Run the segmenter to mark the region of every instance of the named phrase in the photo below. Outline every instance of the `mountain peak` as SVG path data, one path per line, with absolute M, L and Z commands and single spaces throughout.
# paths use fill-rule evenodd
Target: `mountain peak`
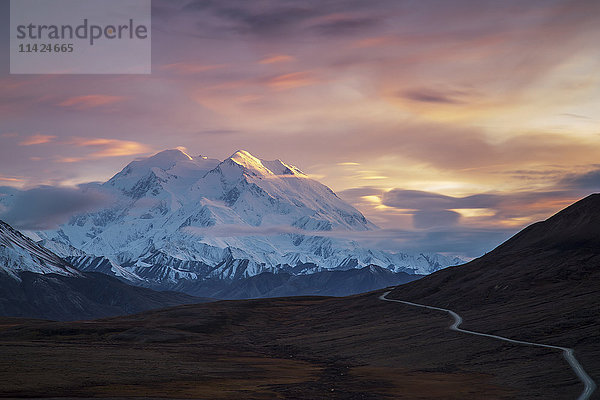
M 145 171 L 154 168 L 159 168 L 166 171 L 170 169 L 178 163 L 194 161 L 192 157 L 180 149 L 176 148 L 174 149 L 170 149 L 159 152 L 151 156 L 137 159 L 129 164 L 124 170 L 129 170 L 136 169 Z
M 180 149 L 178 148 L 161 151 L 152 156 L 145 159 L 146 162 L 154 164 L 159 167 L 165 166 L 168 164 L 173 164 L 182 161 L 192 161 L 194 157 L 192 157 Z M 167 167 L 162 169 L 168 169 Z
M 246 169 L 262 175 L 275 175 L 279 176 L 283 175 L 300 176 L 306 176 L 301 170 L 294 166 L 285 163 L 279 159 L 273 160 L 272 161 L 260 159 L 256 157 L 244 150 L 239 150 L 230 157 L 228 159 Z
M 262 161 L 248 152 L 244 150 L 239 150 L 227 159 L 237 164 L 245 169 L 258 173 L 262 175 L 273 175 L 273 172 L 264 166 Z
M 131 192 L 135 187 L 136 192 L 141 186 L 145 190 L 149 188 L 149 179 L 151 180 L 158 175 L 162 180 L 166 179 L 166 174 L 175 175 L 178 177 L 177 181 L 181 186 L 185 187 L 200 178 L 207 172 L 214 168 L 220 161 L 201 156 L 192 157 L 180 148 L 174 149 L 164 150 L 149 157 L 141 158 L 131 162 L 125 168 L 110 179 L 105 185 L 109 185 L 119 189 L 125 192 Z

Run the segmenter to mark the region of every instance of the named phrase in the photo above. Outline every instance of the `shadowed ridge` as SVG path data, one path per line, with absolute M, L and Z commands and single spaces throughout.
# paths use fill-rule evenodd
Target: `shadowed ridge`
M 493 251 L 495 252 L 516 251 L 528 248 L 550 249 L 554 248 L 566 250 L 585 247 L 590 248 L 600 248 L 600 194 L 596 193 L 588 196 L 569 206 L 548 219 L 531 225 L 521 231 Z
M 587 279 L 591 279 L 590 283 L 600 279 L 600 210 L 600 194 L 593 194 L 568 207 L 546 220 L 531 225 L 521 231 L 489 253 L 464 265 L 448 268 L 428 276 L 419 281 L 401 287 L 392 292 L 391 298 L 397 298 L 417 300 L 430 296 L 437 301 L 444 301 L 445 305 L 463 302 L 482 304 L 508 300 L 515 297 L 530 297 L 533 293 L 525 292 L 536 287 L 546 290 L 552 285 L 558 285 L 575 295 L 580 291 L 588 293 L 586 289 L 577 285 Z

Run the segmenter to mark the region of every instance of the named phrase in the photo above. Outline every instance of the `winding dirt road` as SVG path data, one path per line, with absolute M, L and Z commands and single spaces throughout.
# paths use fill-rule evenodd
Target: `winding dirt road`
M 525 341 L 517 340 L 495 335 L 466 330 L 459 327 L 463 321 L 462 317 L 455 312 L 447 309 L 419 304 L 405 301 L 391 299 L 385 298 L 391 291 L 387 291 L 379 297 L 380 300 L 392 302 L 396 302 L 408 305 L 440 311 L 450 314 L 453 318 L 454 322 L 449 328 L 455 331 L 474 335 L 487 337 L 512 343 L 517 344 L 527 345 L 561 350 L 564 357 L 577 376 L 584 385 L 584 390 L 576 400 L 585 400 L 589 399 L 596 388 L 596 384 L 585 371 L 574 355 L 574 350 L 570 348 Z

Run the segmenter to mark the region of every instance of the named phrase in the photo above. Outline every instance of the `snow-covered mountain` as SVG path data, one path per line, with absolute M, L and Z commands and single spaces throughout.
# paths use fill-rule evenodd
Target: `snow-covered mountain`
M 65 276 L 78 277 L 82 274 L 55 254 L 33 241 L 2 221 L 0 221 L 0 270 L 15 279 L 19 280 L 19 273 L 26 271 L 41 274 L 57 274 Z
M 0 220 L 0 316 L 7 316 L 65 320 L 96 318 L 134 313 L 158 308 L 202 302 L 207 300 L 176 292 L 160 292 L 127 284 L 106 274 L 81 272 L 52 252 Z
M 397 272 L 427 274 L 450 265 L 460 264 L 462 260 L 435 254 L 394 254 L 366 248 L 345 237 L 349 233 L 364 232 L 378 229 L 357 210 L 342 200 L 328 187 L 310 178 L 297 168 L 279 160 L 269 161 L 257 158 L 245 151 L 239 151 L 223 161 L 200 156 L 192 157 L 179 150 L 167 150 L 150 157 L 134 161 L 106 182 L 92 187 L 115 199 L 111 206 L 96 212 L 78 215 L 55 231 L 37 232 L 44 244 L 83 271 L 103 271 L 135 284 L 171 289 L 183 281 L 232 280 L 251 277 L 264 272 L 276 273 L 307 274 L 325 270 L 344 270 L 375 265 Z

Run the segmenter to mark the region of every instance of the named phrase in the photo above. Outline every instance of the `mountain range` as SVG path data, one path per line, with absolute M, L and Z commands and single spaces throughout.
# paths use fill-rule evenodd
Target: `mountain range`
M 274 293 L 289 295 L 306 293 L 307 281 L 316 286 L 313 292 L 347 294 L 355 292 L 325 287 L 324 281 L 330 281 L 327 272 L 371 268 L 362 272 L 375 271 L 375 265 L 400 276 L 386 282 L 400 283 L 412 280 L 407 275 L 424 275 L 464 261 L 459 258 L 433 254 L 391 253 L 365 247 L 352 237 L 379 229 L 357 210 L 337 196 L 332 190 L 306 175 L 298 168 L 278 160 L 262 160 L 245 151 L 239 151 L 223 161 L 200 156 L 193 157 L 180 150 L 166 150 L 153 156 L 133 161 L 105 183 L 82 185 L 82 190 L 100 194 L 110 200 L 104 208 L 75 216 L 57 229 L 27 234 L 81 271 L 105 273 L 130 284 L 161 290 L 178 290 L 197 296 L 231 298 L 242 296 L 239 281 L 262 275 L 271 283 L 255 286 L 252 297 L 265 297 Z M 277 273 L 283 287 L 274 292 L 271 286 Z M 1 201 L 8 207 L 15 197 L 5 196 Z M 296 278 L 319 273 L 310 279 Z M 364 286 L 360 289 L 372 290 L 375 286 Z M 300 286 L 292 282 L 304 281 Z
M 184 304 L 199 303 L 207 300 L 176 292 L 159 292 L 145 288 L 131 286 L 115 278 L 99 273 L 81 272 L 52 252 L 23 235 L 0 220 L 0 315 L 6 316 L 64 320 L 86 319 L 120 315 Z
M 176 287 L 177 291 L 157 291 L 128 284 L 126 279 L 118 279 L 105 273 L 80 271 L 45 247 L 20 233 L 0 220 L 0 316 L 5 316 L 65 320 L 88 319 L 126 314 L 183 304 L 204 302 L 213 300 L 191 296 L 180 292 L 213 292 L 216 298 L 249 298 L 281 296 L 290 293 L 297 295 L 317 295 L 340 296 L 367 291 L 420 279 L 421 275 L 395 272 L 373 265 L 367 267 L 344 270 L 321 271 L 310 274 L 294 275 L 284 272 L 276 273 L 264 272 L 260 274 L 231 282 L 220 280 L 208 280 L 198 289 L 196 281 L 182 281 Z M 113 265 L 107 259 L 96 258 L 100 263 L 96 269 L 109 268 Z

